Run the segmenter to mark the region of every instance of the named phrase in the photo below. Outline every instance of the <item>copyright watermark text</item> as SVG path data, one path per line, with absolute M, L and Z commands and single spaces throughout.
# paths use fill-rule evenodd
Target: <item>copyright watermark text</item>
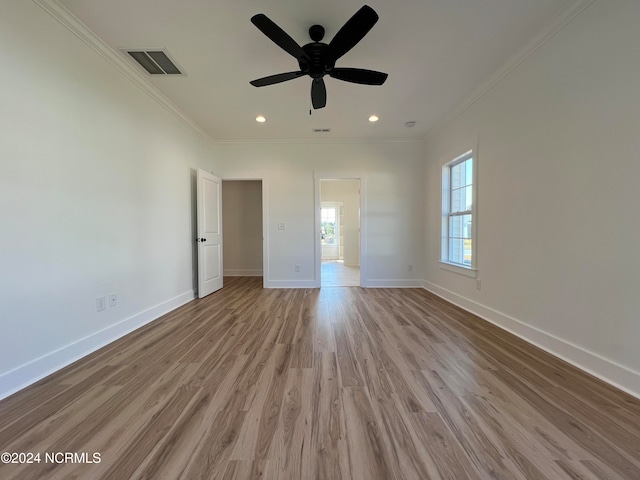
M 37 452 L 3 452 L 0 456 L 0 461 L 4 464 L 32 464 L 39 463 L 62 464 L 99 464 L 101 461 L 101 454 L 98 452 L 47 452 L 43 453 Z

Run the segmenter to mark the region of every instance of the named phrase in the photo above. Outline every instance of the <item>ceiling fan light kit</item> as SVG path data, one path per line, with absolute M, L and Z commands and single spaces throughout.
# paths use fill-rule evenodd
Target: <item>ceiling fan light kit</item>
M 251 22 L 270 39 L 298 61 L 299 70 L 269 76 L 254 80 L 249 83 L 256 87 L 261 87 L 291 80 L 306 75 L 311 76 L 311 101 L 314 109 L 325 108 L 327 96 L 325 83 L 323 78 L 326 74 L 333 78 L 347 82 L 368 85 L 383 85 L 389 74 L 376 71 L 356 68 L 343 68 L 335 67 L 336 61 L 354 47 L 368 33 L 378 20 L 378 14 L 370 7 L 365 5 L 352 16 L 336 34 L 329 44 L 323 43 L 325 29 L 319 25 L 313 25 L 309 30 L 309 34 L 312 41 L 302 47 L 264 14 L 257 14 L 251 18 Z

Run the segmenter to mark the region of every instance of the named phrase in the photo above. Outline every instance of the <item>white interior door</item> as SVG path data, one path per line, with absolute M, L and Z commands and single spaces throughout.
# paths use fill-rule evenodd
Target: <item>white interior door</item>
M 198 244 L 198 297 L 202 298 L 222 288 L 223 284 L 222 227 L 222 203 L 221 192 L 222 184 L 219 178 L 201 169 L 198 171 L 197 188 L 197 228 L 198 236 L 196 240 Z

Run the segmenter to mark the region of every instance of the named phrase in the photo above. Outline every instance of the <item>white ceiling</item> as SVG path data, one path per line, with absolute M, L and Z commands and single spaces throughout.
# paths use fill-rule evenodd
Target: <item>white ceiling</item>
M 276 85 L 258 88 L 251 86 L 249 80 L 298 69 L 296 60 L 274 44 L 249 21 L 254 14 L 263 12 L 301 45 L 310 42 L 307 29 L 316 22 L 326 28 L 326 44 L 344 23 L 363 5 L 364 0 L 179 0 L 59 0 L 62 4 L 114 50 L 122 48 L 165 48 L 187 75 L 183 77 L 149 77 L 149 81 L 210 136 L 219 140 L 301 139 L 318 138 L 312 128 L 332 128 L 321 138 L 342 139 L 410 139 L 423 137 L 426 131 L 484 82 L 556 17 L 570 7 L 574 0 L 371 0 L 367 3 L 376 10 L 381 19 L 360 43 L 338 61 L 337 66 L 364 68 L 386 72 L 390 75 L 384 86 L 366 86 L 347 83 L 326 77 L 327 107 L 310 114 L 310 80 L 307 76 Z M 374 112 L 381 120 L 374 125 L 366 120 Z M 266 116 L 267 122 L 258 125 L 254 118 L 259 114 Z M 417 122 L 413 129 L 403 126 L 409 119 Z

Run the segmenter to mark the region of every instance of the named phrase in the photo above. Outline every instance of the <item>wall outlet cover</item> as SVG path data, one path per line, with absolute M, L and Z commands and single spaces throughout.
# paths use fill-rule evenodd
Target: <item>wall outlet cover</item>
M 96 298 L 96 311 L 100 312 L 105 310 L 106 300 L 104 296 L 102 296 Z

